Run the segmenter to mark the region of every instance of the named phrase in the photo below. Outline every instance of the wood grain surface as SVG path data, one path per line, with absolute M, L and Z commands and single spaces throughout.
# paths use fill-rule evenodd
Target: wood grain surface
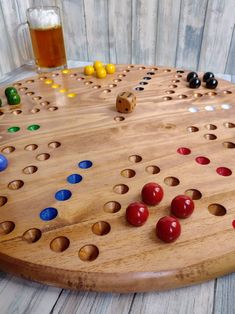
M 101 291 L 146 291 L 186 285 L 210 279 L 234 270 L 233 222 L 234 186 L 234 166 L 232 161 L 234 134 L 234 122 L 231 118 L 234 111 L 234 85 L 221 80 L 215 91 L 210 91 L 203 86 L 196 91 L 188 88 L 185 79 L 187 72 L 177 74 L 176 69 L 126 65 L 121 65 L 116 73 L 103 80 L 84 76 L 81 69 L 74 69 L 64 73 L 60 72 L 25 80 L 15 84 L 22 96 L 22 104 L 14 108 L 4 105 L 1 111 L 1 152 L 9 152 L 9 168 L 1 174 L 1 200 L 7 199 L 7 203 L 1 206 L 1 229 L 13 231 L 1 236 L 0 253 L 0 265 L 3 270 L 35 280 L 77 289 Z M 168 213 L 171 199 L 178 194 L 193 193 L 195 199 L 196 209 L 192 217 L 182 221 L 182 236 L 173 244 L 165 244 L 156 238 L 154 230 L 157 220 Z M 125 209 L 130 202 L 139 200 L 142 186 L 149 181 L 156 181 L 164 187 L 165 197 L 160 206 L 150 208 L 150 218 L 142 228 L 133 228 L 125 222 Z M 137 97 L 137 106 L 133 113 L 122 116 L 115 111 L 116 96 L 121 90 L 134 90 Z M 41 210 L 48 207 L 56 207 L 59 216 L 47 223 L 39 218 Z M 73 196 L 67 201 L 57 201 L 54 194 L 62 189 L 69 189 Z M 84 179 L 76 185 L 70 185 L 65 179 L 72 173 L 80 174 Z M 216 174 L 217 167 L 226 167 L 232 170 L 232 175 L 226 177 Z M 83 160 L 92 160 L 93 166 L 88 169 L 78 169 L 78 163 Z M 197 156 L 207 156 L 210 160 L 210 165 L 202 165 L 195 162 Z M 186 157 L 176 152 L 179 147 L 189 147 L 192 153 Z M 9 133 L 8 128 L 19 125 L 20 129 L 17 133 Z M 38 130 L 30 131 L 26 128 L 35 124 L 41 126 Z M 35 239 L 39 240 L 29 244 L 26 240 Z M 59 92 L 63 88 L 69 89 L 66 93 Z M 138 83 L 144 81 L 149 83 L 145 86 Z M 32 231 L 24 233 L 33 228 L 40 231 Z M 194 107 L 198 112 L 189 112 Z M 231 109 L 222 109 L 229 105 Z M 213 105 L 213 111 L 207 111 Z M 152 79 L 143 80 L 146 76 Z M 2 88 L 1 93 L 2 99 L 4 92 Z

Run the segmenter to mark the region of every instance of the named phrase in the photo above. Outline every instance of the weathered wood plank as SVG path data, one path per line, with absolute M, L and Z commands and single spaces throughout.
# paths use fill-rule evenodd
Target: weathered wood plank
M 234 0 L 226 1 L 228 0 L 209 0 L 207 13 L 205 22 L 202 45 L 201 49 L 199 67 L 200 70 L 209 70 L 224 73 L 226 66 L 226 61 L 228 57 L 230 44 L 232 37 L 235 19 L 235 9 L 234 11 L 235 4 Z
M 103 61 L 108 62 L 109 58 L 109 51 L 108 28 L 108 16 L 107 18 L 108 13 L 107 0 L 102 0 L 98 1 L 94 0 L 85 0 L 84 3 L 84 8 L 86 23 L 87 40 L 88 58 L 90 60 L 94 60 L 99 59 Z
M 15 313 L 22 314 L 31 313 L 38 314 L 45 313 L 50 313 L 50 312 L 59 296 L 61 289 L 47 286 L 43 285 L 33 282 L 10 276 L 4 273 L 0 273 L 0 309 L 1 314 L 8 314 Z
M 235 273 L 230 275 L 222 277 L 217 279 L 217 283 L 215 291 L 214 306 L 214 314 L 226 313 L 227 314 L 234 314 L 235 312 L 235 301 L 234 297 L 235 293 Z
M 158 1 L 156 0 L 152 0 L 146 1 L 142 0 L 134 1 L 132 3 L 132 63 L 155 64 L 156 36 L 156 25 L 157 21 Z
M 230 45 L 229 52 L 227 60 L 225 72 L 228 73 L 235 73 L 235 26 L 234 24 L 232 39 Z
M 131 34 L 132 36 L 131 29 L 132 17 L 131 4 L 131 0 L 118 0 L 120 1 L 113 0 L 109 0 L 108 3 L 108 10 L 109 34 L 110 56 L 110 62 L 121 64 L 119 63 L 131 63 Z
M 76 292 L 67 290 L 63 290 L 61 295 L 53 310 L 53 314 L 60 313 L 69 313 L 74 314 L 78 313 L 101 314 L 109 314 L 113 313 L 118 314 L 125 314 L 129 313 L 134 295 L 135 294 L 116 294 L 100 293 Z
M 143 293 L 137 294 L 133 302 L 131 309 L 130 314 L 153 314 L 157 313 L 166 314 L 176 313 L 185 314 L 191 313 L 198 314 L 208 314 L 212 313 L 213 304 L 214 288 L 214 280 L 206 283 L 199 285 L 178 289 L 168 291 L 159 293 Z
M 205 17 L 207 6 L 207 0 L 201 0 L 197 1 L 189 0 L 182 0 L 181 7 L 179 27 L 178 42 L 177 50 L 176 55 L 176 65 L 183 68 L 190 69 L 197 69 L 203 32 Z
M 164 65 L 168 66 L 171 65 L 175 65 L 175 60 L 178 38 L 178 31 L 180 10 L 180 6 L 181 0 L 174 0 L 176 1 L 168 0 L 159 0 L 158 12 L 157 21 L 157 28 L 156 49 L 156 53 L 155 60 L 157 65 Z

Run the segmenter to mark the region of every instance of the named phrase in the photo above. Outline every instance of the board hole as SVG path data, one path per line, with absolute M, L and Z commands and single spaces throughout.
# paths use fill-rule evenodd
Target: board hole
M 104 88 L 103 93 L 110 93 L 112 91 L 109 89 L 105 89 Z
M 226 122 L 222 125 L 224 125 L 224 127 L 229 128 L 234 128 L 235 126 L 235 124 L 230 122 Z
M 178 95 L 178 97 L 179 99 L 183 99 L 187 98 L 187 95 L 181 94 L 182 95 Z
M 34 100 L 38 101 L 39 100 L 43 98 L 40 96 L 35 96 L 31 99 Z
M 58 110 L 58 107 L 54 106 L 50 106 L 52 107 L 48 107 L 47 110 L 51 112 Z
M 189 155 L 191 152 L 192 151 L 188 148 L 184 147 L 181 147 L 177 149 L 177 152 L 180 154 L 185 155 Z
M 119 185 L 115 185 L 113 188 L 113 191 L 118 194 L 125 194 L 129 191 L 129 187 L 127 185 L 123 184 L 117 184 Z
M 40 127 L 40 125 L 31 125 L 26 128 L 30 131 L 35 131 L 39 129 Z
M 118 77 L 121 78 L 126 77 L 126 75 L 124 74 L 119 74 Z
M 32 228 L 28 230 L 23 234 L 22 239 L 28 243 L 31 244 L 29 243 L 34 243 L 38 241 L 41 237 L 42 234 L 40 230 L 36 228 Z
M 171 72 L 171 69 L 164 69 L 163 72 Z
M 147 68 L 144 67 L 139 67 L 138 70 L 143 70 Z
M 117 87 L 117 84 L 109 84 L 110 89 L 111 88 L 113 88 Z
M 210 161 L 207 157 L 201 156 L 199 156 L 195 158 L 195 160 L 198 164 L 205 165 L 209 164 L 210 162 Z
M 33 174 L 34 173 L 39 169 L 35 166 L 27 166 L 29 167 L 25 167 L 23 170 L 23 173 L 28 174 Z
M 75 79 L 78 81 L 80 81 L 86 79 L 83 77 L 79 77 Z
M 33 83 L 35 81 L 33 80 L 26 80 L 25 84 L 26 83 Z
M 97 89 L 101 88 L 101 85 L 96 85 L 92 86 L 92 88 Z
M 14 222 L 10 221 L 3 221 L 5 222 L 1 222 L 0 225 L 0 235 L 5 235 L 10 233 L 14 230 L 15 226 Z
M 71 198 L 72 194 L 70 190 L 64 189 L 60 190 L 55 193 L 55 198 L 59 201 L 65 201 Z
M 11 146 L 6 146 L 8 147 L 4 147 L 1 151 L 6 154 L 9 154 L 15 151 L 15 147 Z
M 127 73 L 131 71 L 128 69 L 125 70 L 123 70 L 123 73 Z
M 209 212 L 213 215 L 218 216 L 224 216 L 226 214 L 226 210 L 225 207 L 219 204 L 210 204 L 208 207 Z
M 196 98 L 197 98 L 204 96 L 200 93 L 195 93 L 192 95 Z
M 48 147 L 53 149 L 57 148 L 61 146 L 61 143 L 56 141 L 54 142 L 50 142 L 48 145 Z
M 82 177 L 81 175 L 77 174 L 71 174 L 71 175 L 67 177 L 67 181 L 71 184 L 76 184 L 81 182 L 83 178 Z
M 235 143 L 231 142 L 223 142 L 223 146 L 226 148 L 231 149 L 231 148 L 235 148 Z
M 151 80 L 153 78 L 149 77 L 143 77 L 143 80 Z
M 15 180 L 13 181 L 12 181 L 8 184 L 8 188 L 12 190 L 17 190 L 23 187 L 24 183 L 22 180 Z
M 22 83 L 14 83 L 13 85 L 14 87 L 18 87 L 22 85 Z
M 232 91 L 226 90 L 224 90 L 223 93 L 226 94 L 232 94 Z
M 217 126 L 213 124 L 209 124 L 205 125 L 205 128 L 209 130 L 213 130 L 217 129 Z
M 130 169 L 125 169 L 121 171 L 121 174 L 123 177 L 130 178 L 134 177 L 136 174 L 136 172 L 134 170 Z
M 160 172 L 160 168 L 158 166 L 152 165 L 151 166 L 147 166 L 145 169 L 145 171 L 149 173 L 150 174 L 158 174 Z
M 183 76 L 180 74 L 175 75 L 176 78 L 181 78 Z
M 47 101 L 44 101 L 40 102 L 41 107 L 42 106 L 46 106 L 50 104 L 51 103 Z
M 172 90 L 168 90 L 164 92 L 167 94 L 172 94 L 176 92 Z
M 27 151 L 33 151 L 37 149 L 38 147 L 38 145 L 34 144 L 30 144 L 24 147 L 26 148 L 23 148 Z
M 178 86 L 174 84 L 168 86 L 171 88 L 177 88 Z
M 57 209 L 52 207 L 50 207 L 43 209 L 40 213 L 40 218 L 45 221 L 48 221 L 53 219 L 56 218 L 57 214 L 58 216 L 58 212 Z
M 198 132 L 199 130 L 199 128 L 195 126 L 189 126 L 188 128 L 187 126 L 187 131 L 190 132 Z
M 42 161 L 48 160 L 50 157 L 51 156 L 47 153 L 43 153 L 36 156 L 36 158 L 37 160 Z
M 25 95 L 30 96 L 34 95 L 36 93 L 32 92 L 26 92 Z
M 150 75 L 155 75 L 155 72 L 150 71 L 152 72 L 148 72 L 145 74 Z
M 113 81 L 116 83 L 123 81 L 120 79 L 114 79 Z
M 80 162 L 79 162 L 78 166 L 82 169 L 87 169 L 92 167 L 93 163 L 89 160 L 84 160 Z
M 19 131 L 20 129 L 21 128 L 17 126 L 13 126 L 13 127 L 8 128 L 8 132 L 10 133 L 14 133 Z
M 7 197 L 3 196 L 0 196 L 0 207 L 4 206 L 7 202 Z
M 177 80 L 176 78 L 176 80 L 174 79 L 173 81 L 172 79 L 172 83 L 179 83 L 180 81 L 181 80 Z
M 108 234 L 110 232 L 111 228 L 110 224 L 104 221 L 100 221 L 93 224 L 92 228 L 92 232 L 97 235 L 102 236 Z
M 91 245 L 86 245 L 82 247 L 79 251 L 78 255 L 81 260 L 84 261 L 93 261 L 98 257 L 99 253 L 99 252 L 98 248 L 94 245 L 90 244 Z
M 169 186 L 175 186 L 179 185 L 180 182 L 178 178 L 174 177 L 167 177 L 164 179 L 164 183 Z
M 142 157 L 138 155 L 132 155 L 128 157 L 129 161 L 135 163 L 141 162 L 142 161 Z
M 18 115 L 22 113 L 22 110 L 18 109 L 11 112 L 13 113 L 11 114 Z
M 149 83 L 145 81 L 142 81 L 138 83 L 141 85 L 147 85 Z
M 143 91 L 145 89 L 143 87 L 139 86 L 138 86 L 134 88 L 136 91 Z
M 177 70 L 176 73 L 184 73 L 184 70 Z
M 190 198 L 194 200 L 198 200 L 201 199 L 202 195 L 202 194 L 199 190 L 195 189 L 189 189 L 185 191 L 185 195 L 189 196 Z
M 38 108 L 33 108 L 30 112 L 34 114 L 39 112 L 41 110 Z
M 114 117 L 114 120 L 118 122 L 126 120 L 125 119 L 125 118 L 121 116 L 118 116 Z
M 173 100 L 172 99 L 172 97 L 168 96 L 164 96 L 162 99 L 165 101 Z
M 119 211 L 120 211 L 121 207 L 121 204 L 115 201 L 109 201 L 111 202 L 106 202 L 108 203 L 104 204 L 104 211 L 108 213 L 115 213 Z
M 213 134 L 206 134 L 205 133 L 204 138 L 208 140 L 213 140 L 217 139 L 217 136 Z
M 90 85 L 94 83 L 91 81 L 87 81 L 83 83 L 86 85 Z
M 51 250 L 58 253 L 65 251 L 69 246 L 70 244 L 70 242 L 68 238 L 63 236 L 60 236 L 56 238 L 51 241 L 50 246 Z
M 229 168 L 225 167 L 220 167 L 216 169 L 216 171 L 219 175 L 224 176 L 229 176 L 233 173 L 232 172 Z
M 0 116 L 4 115 L 4 114 L 1 110 L 0 112 Z
M 192 107 L 188 108 L 188 111 L 192 113 L 195 113 L 199 111 L 199 108 L 195 107 Z

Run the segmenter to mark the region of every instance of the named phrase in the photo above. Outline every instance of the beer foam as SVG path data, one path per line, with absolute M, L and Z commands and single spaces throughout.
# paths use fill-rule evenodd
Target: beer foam
M 30 13 L 30 26 L 33 28 L 47 29 L 50 28 L 55 27 L 60 25 L 60 18 L 58 14 L 53 10 L 51 9 L 46 9 L 48 10 L 38 8 L 36 9 L 32 9 Z

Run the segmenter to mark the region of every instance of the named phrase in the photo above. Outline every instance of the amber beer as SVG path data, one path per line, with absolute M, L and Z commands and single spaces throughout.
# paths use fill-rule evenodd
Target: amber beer
M 66 57 L 65 52 L 63 35 L 62 26 L 58 25 L 51 28 L 31 28 L 30 26 L 30 31 L 32 43 L 35 59 L 36 65 L 40 68 L 56 68 L 61 67 L 66 64 Z

